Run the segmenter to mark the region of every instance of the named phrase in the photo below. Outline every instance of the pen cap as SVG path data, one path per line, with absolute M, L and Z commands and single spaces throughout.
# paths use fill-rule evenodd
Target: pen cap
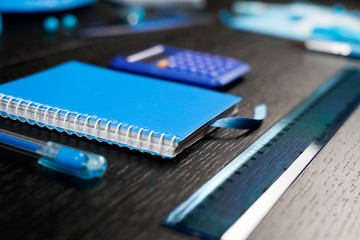
M 52 169 L 58 171 L 75 176 L 85 179 L 97 178 L 102 176 L 105 172 L 107 168 L 107 163 L 105 158 L 97 154 L 87 152 L 68 147 L 63 145 L 52 142 L 48 142 L 41 147 L 39 151 L 42 156 L 39 160 L 39 164 Z

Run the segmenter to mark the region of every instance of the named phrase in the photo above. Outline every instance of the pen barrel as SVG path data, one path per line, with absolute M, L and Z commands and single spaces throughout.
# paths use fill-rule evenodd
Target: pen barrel
M 41 144 L 34 141 L 32 139 L 21 136 L 14 133 L 11 133 L 7 131 L 3 130 L 0 129 L 0 143 L 7 146 L 10 146 L 18 150 L 22 150 L 28 152 L 34 153 L 38 153 L 39 147 L 40 149 Z

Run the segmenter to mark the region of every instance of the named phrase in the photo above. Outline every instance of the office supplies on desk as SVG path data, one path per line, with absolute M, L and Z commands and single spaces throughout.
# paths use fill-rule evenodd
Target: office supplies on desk
M 13 0 L 9 1 L 0 1 L 0 13 L 17 13 L 15 14 L 23 13 L 37 13 L 48 12 L 63 11 L 77 8 L 89 5 L 97 1 L 97 0 L 53 0 L 47 1 L 49 0 Z
M 0 129 L 0 144 L 4 144 L 6 146 L 10 146 L 12 150 L 21 151 L 21 152 L 39 157 L 38 163 L 48 168 L 84 179 L 100 178 L 104 174 L 107 168 L 107 163 L 105 158 L 96 154 L 83 151 L 52 142 L 44 142 L 16 134 Z
M 173 8 L 177 9 L 181 8 L 192 9 L 200 9 L 204 8 L 206 4 L 206 0 L 170 0 L 172 1 L 166 0 L 106 0 L 106 1 L 121 5 L 138 6 L 142 6 L 147 8 L 166 9 Z
M 360 39 L 360 18 L 358 12 L 345 9 L 342 5 L 337 5 L 330 7 L 304 2 L 296 2 L 288 4 L 270 4 L 261 2 L 239 1 L 233 5 L 233 15 L 225 11 L 221 12 L 220 16 L 224 23 L 234 29 L 243 30 L 298 41 L 304 41 L 316 38 L 318 39 L 348 42 L 355 38 Z
M 93 27 L 88 27 L 80 30 L 78 35 L 82 38 L 96 38 L 117 36 L 131 34 L 137 34 L 147 32 L 163 31 L 166 30 L 199 25 L 211 22 L 214 19 L 212 15 L 206 14 L 184 14 L 182 15 L 178 15 L 167 17 L 163 17 L 145 20 L 135 25 L 120 24 L 99 26 Z
M 19 121 L 87 138 L 127 147 L 170 158 L 176 155 L 209 132 L 209 126 L 217 119 L 231 115 L 235 109 L 236 104 L 242 101 L 240 97 L 230 95 L 190 86 L 112 70 L 75 61 L 71 61 L 15 81 L 0 85 L 0 115 Z M 259 123 L 263 119 L 254 119 L 253 126 Z M 260 112 L 266 113 L 266 108 L 260 106 Z M 249 119 L 237 118 L 246 123 Z M 264 113 L 259 115 L 265 117 Z
M 126 52 L 115 57 L 109 65 L 113 68 L 152 76 L 209 88 L 220 88 L 232 82 L 250 71 L 250 66 L 246 63 L 237 59 L 213 55 L 205 53 L 158 44 L 151 46 L 142 48 Z
M 324 53 L 328 53 L 336 55 L 348 56 L 349 57 L 360 58 L 360 45 L 348 43 L 331 41 L 319 40 L 308 40 L 303 43 L 302 46 L 311 51 L 319 52 Z
M 165 225 L 183 232 L 207 239 L 237 240 L 246 239 L 275 204 L 280 197 L 337 131 L 358 106 L 360 102 L 360 68 L 350 67 L 345 69 L 327 82 L 285 116 L 218 173 L 184 202 L 170 213 L 164 220 Z

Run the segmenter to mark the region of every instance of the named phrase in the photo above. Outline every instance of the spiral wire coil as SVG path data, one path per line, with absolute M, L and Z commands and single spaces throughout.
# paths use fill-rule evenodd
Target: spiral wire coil
M 121 147 L 126 147 L 132 150 L 136 149 L 142 152 L 147 152 L 153 155 L 157 154 L 162 157 L 166 157 L 168 152 L 176 147 L 175 144 L 175 140 L 181 137 L 167 133 L 161 133 L 157 131 L 142 127 L 141 128 L 137 126 L 110 120 L 86 114 L 75 112 L 30 101 L 3 94 L 0 93 L 0 103 L 3 111 L 0 111 L 0 115 L 5 118 L 9 118 L 12 120 L 17 120 L 41 127 L 45 127 L 51 130 L 55 130 L 59 132 L 64 132 L 70 135 L 74 134 L 79 137 L 85 137 L 90 140 L 95 139 L 100 142 L 106 142 L 111 145 L 115 144 Z M 173 136 L 168 140 L 169 144 L 165 150 L 164 148 L 164 142 L 165 136 Z M 112 139 L 109 138 L 111 127 L 115 129 L 114 133 L 115 137 Z M 104 137 L 100 138 L 101 126 L 103 126 Z M 154 143 L 158 145 L 158 151 L 154 151 L 153 145 Z M 69 126 L 71 122 L 70 117 L 74 118 L 72 125 L 73 131 Z M 30 119 L 29 115 L 32 110 L 33 112 L 34 119 Z M 10 114 L 11 105 L 15 105 L 15 109 Z M 159 134 L 159 135 L 157 144 L 155 141 L 155 134 Z M 23 116 L 20 116 L 20 108 L 25 108 L 23 111 Z M 90 123 L 93 122 L 93 131 L 91 134 Z M 56 123 L 61 120 L 63 126 L 60 126 Z M 82 131 L 78 132 L 79 127 L 82 127 Z M 141 136 L 147 136 L 146 139 L 142 139 Z M 84 122 L 80 125 L 80 118 Z M 136 136 L 132 136 L 132 133 L 136 133 Z M 125 130 L 125 134 L 120 133 Z M 144 134 L 144 132 L 149 132 L 149 134 Z M 51 120 L 54 123 L 51 125 Z M 42 114 L 38 112 L 44 112 Z

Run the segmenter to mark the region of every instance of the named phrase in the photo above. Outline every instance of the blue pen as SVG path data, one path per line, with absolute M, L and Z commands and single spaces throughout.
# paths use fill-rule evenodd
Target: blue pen
M 304 42 L 304 47 L 309 50 L 317 52 L 328 53 L 332 54 L 345 56 L 357 58 L 360 58 L 360 45 L 348 43 L 334 41 L 320 40 L 309 40 Z
M 105 172 L 107 168 L 107 162 L 104 157 L 96 154 L 83 151 L 52 142 L 44 142 L 26 137 L 0 129 L 0 142 L 6 146 L 10 146 L 20 151 L 40 158 L 37 163 L 48 168 L 84 179 L 89 179 L 101 177 Z

